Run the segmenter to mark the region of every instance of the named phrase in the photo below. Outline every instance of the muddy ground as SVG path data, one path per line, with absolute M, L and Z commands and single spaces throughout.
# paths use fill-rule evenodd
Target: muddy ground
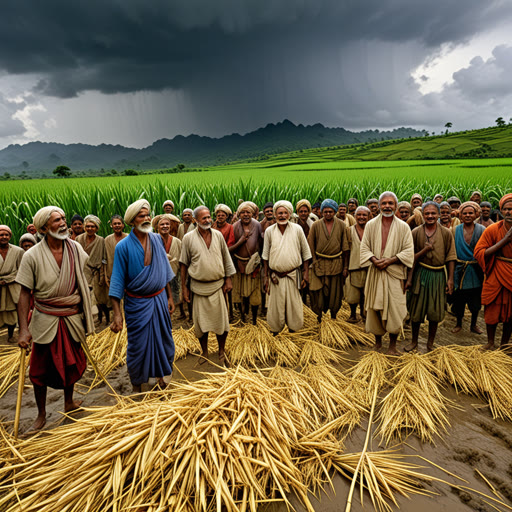
M 401 452 L 410 455 L 420 455 L 469 482 L 465 485 L 482 492 L 494 496 L 478 471 L 496 488 L 508 506 L 512 507 L 512 423 L 492 419 L 487 406 L 476 398 L 457 394 L 450 388 L 445 391 L 445 395 L 456 403 L 458 408 L 451 408 L 449 414 L 450 426 L 447 433 L 433 445 L 420 443 L 414 435 L 395 448 Z M 443 512 L 486 511 L 497 510 L 477 496 L 444 484 L 435 483 L 425 488 L 437 494 L 431 497 L 415 496 L 410 499 L 398 498 L 401 510 L 419 512 L 434 511 Z M 458 335 L 450 333 L 455 324 L 455 318 L 448 314 L 439 328 L 436 345 L 458 344 L 465 345 L 475 345 L 484 343 L 486 334 L 478 335 L 469 332 L 469 316 L 465 318 L 463 329 Z M 334 490 L 328 488 L 319 501 L 313 500 L 313 507 L 319 512 L 344 511 L 350 483 L 336 475 L 333 480 Z M 201 377 L 199 371 L 220 371 L 215 365 L 218 361 L 217 354 L 211 354 L 212 363 L 197 367 L 198 358 L 192 354 L 177 362 L 174 378 L 194 380 Z M 48 417 L 46 429 L 51 429 L 66 421 L 61 414 L 63 403 L 62 391 L 49 389 L 47 407 Z M 28 378 L 24 389 L 20 428 L 20 432 L 28 430 L 36 415 L 36 406 Z M 15 413 L 16 386 L 13 386 L 0 401 L 0 415 L 10 430 Z M 112 404 L 116 401 L 108 392 L 106 387 L 102 386 L 81 397 L 86 407 Z M 124 365 L 110 374 L 109 381 L 117 392 L 124 395 L 130 394 L 131 387 L 126 369 Z M 346 441 L 346 452 L 358 452 L 363 448 L 367 425 L 363 424 Z M 454 483 L 462 483 L 438 469 L 432 467 L 424 472 Z M 86 391 L 91 375 L 88 371 L 76 388 L 77 398 Z M 357 491 L 351 509 L 355 512 L 363 510 Z M 191 326 L 185 321 L 179 321 L 176 312 L 173 319 L 174 328 Z M 425 351 L 426 326 L 423 326 L 420 340 L 420 351 Z M 272 505 L 265 509 L 274 512 L 287 510 L 283 505 Z M 0 332 L 0 344 L 7 345 L 7 332 L 4 328 Z M 365 495 L 364 511 L 373 509 L 368 495 Z M 405 330 L 406 341 L 400 341 L 399 349 L 410 341 L 410 330 Z M 354 348 L 350 354 L 355 360 L 363 349 Z M 379 439 L 372 439 L 372 449 L 378 449 Z M 479 322 L 480 328 L 485 331 L 482 313 Z M 75 418 L 87 413 L 83 411 L 75 413 Z M 106 327 L 104 323 L 96 327 L 98 331 Z M 297 504 L 297 511 L 303 510 L 301 506 Z M 504 508 L 498 506 L 498 510 L 512 510 Z M 499 330 L 497 340 L 502 335 Z

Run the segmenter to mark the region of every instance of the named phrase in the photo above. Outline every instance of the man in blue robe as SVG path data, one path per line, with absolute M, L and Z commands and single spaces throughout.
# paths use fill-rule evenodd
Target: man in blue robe
M 461 223 L 455 229 L 455 244 L 457 255 L 454 280 L 455 286 L 455 291 L 453 295 L 453 306 L 452 310 L 456 317 L 456 325 L 451 332 L 456 333 L 461 330 L 466 304 L 471 313 L 471 322 L 470 331 L 481 335 L 481 330 L 477 325 L 478 314 L 481 308 L 481 298 L 484 275 L 474 256 L 474 250 L 477 243 L 485 229 L 482 225 L 474 222 L 480 213 L 479 204 L 469 201 L 460 206 L 459 213 Z
M 124 218 L 126 224 L 132 226 L 132 232 L 116 245 L 113 268 L 110 284 L 109 295 L 112 300 L 114 315 L 111 329 L 114 333 L 123 329 L 123 318 L 120 303 L 124 295 L 124 307 L 128 336 L 127 365 L 134 393 L 140 392 L 142 384 L 148 382 L 150 377 L 157 377 L 160 387 L 166 387 L 163 377 L 172 374 L 175 349 L 172 334 L 171 315 L 175 308 L 172 297 L 170 282 L 174 276 L 168 260 L 162 239 L 159 235 L 152 233 L 149 201 L 141 199 L 129 206 Z

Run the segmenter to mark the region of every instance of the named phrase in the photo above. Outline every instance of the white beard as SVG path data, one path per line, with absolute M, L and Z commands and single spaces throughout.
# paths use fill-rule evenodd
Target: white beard
M 136 226 L 136 229 L 141 232 L 147 234 L 152 232 L 152 228 L 151 223 L 143 223 L 143 224 Z
M 205 224 L 197 223 L 198 227 L 206 231 L 207 230 L 211 229 L 212 223 Z
M 49 230 L 48 233 L 49 235 L 58 240 L 65 240 L 69 237 L 69 233 L 67 229 L 66 230 L 61 232 L 57 231 L 53 231 Z
M 276 221 L 278 225 L 285 225 L 290 221 L 288 220 L 278 220 Z
M 394 216 L 394 213 L 392 212 L 386 213 L 388 212 L 381 212 L 383 217 L 387 217 L 388 218 Z

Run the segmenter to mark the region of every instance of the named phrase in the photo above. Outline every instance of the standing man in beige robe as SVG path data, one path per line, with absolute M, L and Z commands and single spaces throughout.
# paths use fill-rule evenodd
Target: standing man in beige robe
M 361 317 L 364 321 L 366 317 L 364 306 L 364 291 L 367 275 L 368 268 L 362 268 L 360 262 L 360 247 L 364 232 L 365 226 L 370 219 L 371 213 L 369 209 L 365 206 L 361 206 L 356 209 L 355 214 L 356 224 L 349 229 L 350 254 L 348 267 L 349 273 L 346 283 L 346 300 L 348 303 L 351 311 L 351 315 L 346 321 L 350 323 L 358 323 L 356 312 L 357 308 L 359 304 Z
M 309 281 L 309 263 L 311 259 L 311 252 L 302 228 L 296 224 L 290 223 L 290 218 L 293 212 L 293 207 L 290 202 L 281 200 L 274 204 L 274 213 L 277 223 L 267 228 L 265 232 L 262 257 L 264 265 L 264 281 L 265 291 L 269 294 L 267 319 L 270 329 L 274 334 L 279 333 L 286 324 L 291 332 L 299 330 L 303 327 L 303 306 L 300 293 L 300 289 L 304 288 Z M 303 270 L 302 281 L 300 277 L 300 266 Z
M 129 235 L 124 232 L 125 224 L 121 215 L 115 214 L 111 218 L 110 223 L 113 233 L 105 237 L 105 261 L 106 259 L 105 268 L 105 278 L 106 286 L 109 287 L 114 263 L 115 248 L 118 243 L 123 239 Z
M 333 199 L 325 199 L 321 205 L 322 218 L 312 224 L 309 234 L 308 241 L 313 261 L 310 283 L 311 303 L 313 311 L 317 314 L 318 322 L 321 322 L 323 313 L 330 311 L 331 318 L 335 319 L 342 302 L 344 282 L 348 275 L 348 265 L 350 252 L 347 226 L 342 219 L 334 217 L 339 207 Z
M 31 429 L 40 430 L 46 422 L 46 403 L 47 387 L 64 390 L 64 412 L 70 412 L 80 407 L 81 402 L 73 399 L 74 385 L 84 373 L 87 363 L 81 344 L 86 341 L 86 335 L 94 332 L 90 294 L 84 271 L 87 255 L 79 244 L 70 240 L 64 213 L 58 206 L 47 206 L 38 211 L 34 218 L 34 223 L 40 233 L 44 235 L 43 240 L 24 254 L 16 279 L 21 286 L 21 290 L 18 308 L 20 330 L 18 344 L 22 349 L 32 349 L 29 371 L 29 377 L 32 383 L 39 415 Z M 28 319 L 32 294 L 36 303 L 29 326 Z
M 395 216 L 398 203 L 395 193 L 390 192 L 383 192 L 379 199 L 380 214 L 367 223 L 361 243 L 360 254 L 361 267 L 368 267 L 368 273 L 365 287 L 366 331 L 375 334 L 375 350 L 382 350 L 382 337 L 387 331 L 390 339 L 388 354 L 398 355 L 396 344 L 403 322 L 407 315 L 407 308 L 405 290 L 405 282 L 409 268 L 412 268 L 414 261 L 414 246 L 411 232 L 409 226 Z
M 233 278 L 233 302 L 240 305 L 241 321 L 245 323 L 250 305 L 253 325 L 257 323 L 258 310 L 261 303 L 261 277 L 260 258 L 263 242 L 263 235 L 261 224 L 252 217 L 254 209 L 249 202 L 243 202 L 237 210 L 238 221 L 234 224 L 233 229 L 235 243 L 228 247 L 229 251 L 234 257 L 236 272 Z
M 232 288 L 231 276 L 236 272 L 227 246 L 223 236 L 219 231 L 211 229 L 212 221 L 209 209 L 205 206 L 199 206 L 193 212 L 198 228 L 185 235 L 183 239 L 180 259 L 181 267 L 181 281 L 183 300 L 188 303 L 192 301 L 194 327 L 195 333 L 201 345 L 203 362 L 208 359 L 208 332 L 214 332 L 217 336 L 219 347 L 219 360 L 221 364 L 227 364 L 225 353 L 225 343 L 229 328 L 229 320 L 226 302 L 226 295 Z
M 183 240 L 184 235 L 196 228 L 196 224 L 193 221 L 193 210 L 189 208 L 185 208 L 182 213 L 182 217 L 183 223 L 179 225 L 177 236 L 180 240 Z
M 108 306 L 108 289 L 105 279 L 105 268 L 106 260 L 105 241 L 103 237 L 96 235 L 102 221 L 95 215 L 87 215 L 84 220 L 84 227 L 86 232 L 80 235 L 76 238 L 76 242 L 81 245 L 89 257 L 85 269 L 86 277 L 93 294 L 94 300 L 98 309 L 98 320 L 101 324 L 103 315 L 105 316 L 105 322 L 109 324 L 110 316 Z
M 20 293 L 20 285 L 15 282 L 17 273 L 24 251 L 22 248 L 9 243 L 12 236 L 12 231 L 7 225 L 0 225 L 0 327 L 7 326 L 8 330 L 8 342 L 14 342 L 14 330 L 17 323 L 17 313 L 16 309 Z

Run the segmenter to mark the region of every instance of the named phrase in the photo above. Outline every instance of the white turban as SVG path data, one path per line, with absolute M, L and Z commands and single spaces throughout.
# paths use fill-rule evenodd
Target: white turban
M 124 219 L 125 223 L 131 226 L 134 220 L 141 210 L 145 207 L 150 212 L 150 206 L 149 202 L 145 199 L 139 199 L 139 200 L 131 204 L 127 209 L 125 213 Z
M 245 210 L 249 210 L 251 213 L 252 216 L 255 212 L 254 205 L 254 203 L 249 201 L 244 201 L 246 202 L 242 202 L 238 207 L 237 211 L 237 215 L 239 215 L 241 211 Z
M 32 242 L 34 245 L 37 244 L 37 241 L 35 237 L 30 233 L 26 233 L 22 235 L 19 240 L 19 246 L 21 246 L 23 242 L 28 241 Z
M 223 204 L 219 204 L 215 206 L 215 210 L 214 211 L 216 215 L 218 211 L 220 211 L 224 212 L 228 216 L 232 214 L 232 211 L 227 205 Z
M 47 206 L 42 208 L 37 212 L 33 218 L 33 224 L 39 232 L 43 227 L 45 227 L 50 218 L 52 213 L 56 212 L 64 216 L 65 214 L 63 210 L 59 207 L 55 206 Z
M 166 200 L 163 204 L 162 208 L 163 207 L 164 207 L 168 204 L 170 204 L 174 210 L 174 204 L 172 200 Z
M 192 214 L 193 216 L 194 211 L 190 208 L 185 208 L 182 213 L 182 214 L 187 212 Z
M 273 209 L 274 215 L 276 215 L 277 209 L 281 207 L 284 207 L 289 212 L 290 216 L 293 214 L 293 208 L 292 204 L 288 201 L 284 200 L 280 200 L 275 203 Z
M 90 214 L 86 216 L 84 220 L 84 225 L 89 222 L 95 224 L 99 230 L 99 228 L 101 223 L 100 219 L 97 216 Z

